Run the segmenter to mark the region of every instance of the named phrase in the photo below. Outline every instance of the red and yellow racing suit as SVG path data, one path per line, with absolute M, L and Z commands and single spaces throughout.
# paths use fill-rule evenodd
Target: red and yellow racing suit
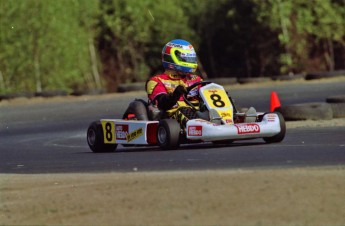
M 178 75 L 175 75 L 173 71 L 166 71 L 165 73 L 157 75 L 149 79 L 146 84 L 146 90 L 150 101 L 155 104 L 156 103 L 156 99 L 159 95 L 164 94 L 172 94 L 176 87 L 180 85 L 185 86 L 183 87 L 188 87 L 192 85 L 197 82 L 202 81 L 201 77 L 197 75 L 192 74 L 188 74 L 182 77 Z M 185 124 L 188 119 L 195 118 L 195 112 L 191 112 L 191 108 L 187 105 L 181 96 L 175 105 L 170 109 L 166 110 L 166 112 L 169 117 L 176 118 L 180 123 Z M 199 102 L 197 98 L 198 92 L 198 87 L 189 92 L 187 96 L 192 104 L 198 106 Z

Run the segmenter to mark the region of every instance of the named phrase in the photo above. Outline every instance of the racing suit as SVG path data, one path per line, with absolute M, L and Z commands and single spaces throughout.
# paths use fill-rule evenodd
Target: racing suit
M 189 106 L 185 102 L 182 95 L 187 93 L 185 87 L 188 87 L 192 85 L 197 82 L 202 81 L 201 77 L 197 75 L 191 74 L 187 74 L 182 77 L 179 75 L 175 75 L 173 71 L 166 71 L 165 73 L 157 75 L 149 79 L 146 84 L 146 89 L 148 96 L 149 100 L 161 110 L 164 111 L 169 118 L 174 118 L 184 127 L 189 119 L 197 118 L 196 112 Z M 198 86 L 196 88 L 190 91 L 187 95 L 190 102 L 197 107 L 199 103 L 199 101 L 197 97 L 198 93 Z

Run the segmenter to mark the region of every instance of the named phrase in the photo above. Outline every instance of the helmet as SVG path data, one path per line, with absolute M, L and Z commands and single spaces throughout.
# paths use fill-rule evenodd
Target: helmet
M 195 51 L 192 45 L 188 42 L 184 40 L 180 39 L 176 39 L 167 43 L 164 47 L 162 51 L 162 60 L 163 66 L 164 68 L 178 71 L 183 72 L 191 73 L 196 71 L 197 67 L 197 59 Z

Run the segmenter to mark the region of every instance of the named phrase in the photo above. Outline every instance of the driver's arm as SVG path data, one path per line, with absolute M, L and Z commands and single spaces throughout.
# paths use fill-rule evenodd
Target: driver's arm
M 181 85 L 180 85 L 176 87 L 173 93 L 167 94 L 160 94 L 154 99 L 157 101 L 157 105 L 159 109 L 161 109 L 165 111 L 171 109 L 177 102 L 180 98 L 182 94 L 183 95 L 187 94 L 187 91 L 185 87 Z

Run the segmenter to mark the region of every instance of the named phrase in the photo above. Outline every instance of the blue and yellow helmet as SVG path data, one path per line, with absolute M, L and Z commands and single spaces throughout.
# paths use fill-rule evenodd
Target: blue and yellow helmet
M 163 68 L 182 72 L 191 73 L 195 72 L 197 68 L 197 59 L 195 51 L 192 45 L 188 42 L 184 40 L 180 39 L 176 39 L 167 43 L 164 47 L 162 51 L 162 58 Z

